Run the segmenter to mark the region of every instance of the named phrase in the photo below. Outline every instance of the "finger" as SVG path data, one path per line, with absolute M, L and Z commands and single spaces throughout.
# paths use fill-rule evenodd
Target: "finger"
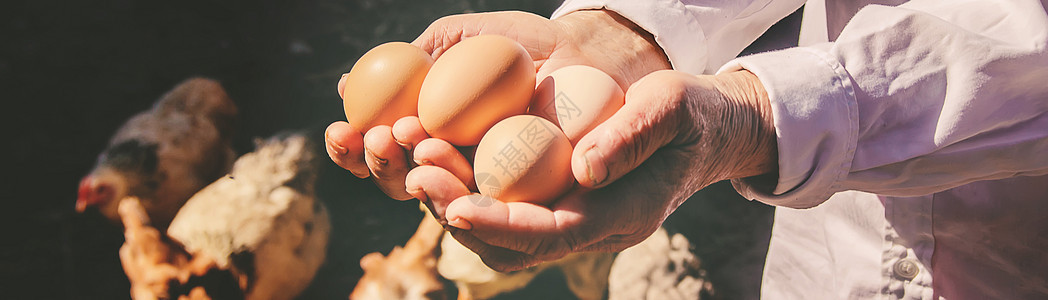
M 467 36 L 463 24 L 469 20 L 469 15 L 454 15 L 442 17 L 432 23 L 411 43 L 426 52 L 431 54 L 435 60 L 448 48 L 457 43 Z
M 374 174 L 374 180 L 381 190 L 393 199 L 404 200 L 413 198 L 405 190 L 404 180 L 409 168 L 407 156 L 403 148 L 399 146 L 393 138 L 390 126 L 381 125 L 368 130 L 364 137 L 365 161 L 372 174 Z
M 408 116 L 400 119 L 395 122 L 392 127 L 392 133 L 396 142 L 405 149 L 409 151 L 413 150 L 416 144 L 430 137 L 423 128 L 417 116 Z
M 368 168 L 364 158 L 364 147 L 363 136 L 360 131 L 355 128 L 347 122 L 341 121 L 330 124 L 325 131 L 325 141 L 327 153 L 333 162 L 360 178 L 365 178 L 369 176 Z
M 444 217 L 447 206 L 453 200 L 471 193 L 466 186 L 454 175 L 447 170 L 436 166 L 423 165 L 412 169 L 407 175 L 405 180 L 406 190 L 413 196 L 428 203 L 436 217 L 445 225 Z
M 479 240 L 468 231 L 452 227 L 448 227 L 448 231 L 457 241 L 477 254 L 485 265 L 494 270 L 500 272 L 508 272 L 520 270 L 541 263 L 542 261 L 533 256 L 523 253 L 489 245 Z
M 686 94 L 685 87 L 691 76 L 667 72 L 656 72 L 641 79 L 627 91 L 624 106 L 607 120 L 597 126 L 578 141 L 572 155 L 572 171 L 581 186 L 593 188 L 602 187 L 616 180 L 634 169 L 650 157 L 655 151 L 671 142 L 675 136 L 681 122 L 678 111 L 685 109 L 678 106 L 680 97 Z
M 449 225 L 462 229 L 468 229 L 472 235 L 487 244 L 494 246 L 528 254 L 544 260 L 556 259 L 572 251 L 578 241 L 570 240 L 567 234 L 573 226 L 578 226 L 582 217 L 576 210 L 559 210 L 555 211 L 543 206 L 524 202 L 502 202 L 489 197 L 474 194 L 456 199 L 446 208 L 445 215 Z
M 431 165 L 443 168 L 451 173 L 463 183 L 471 190 L 477 190 L 472 167 L 466 157 L 461 153 L 451 144 L 443 140 L 434 138 L 430 138 L 422 141 L 417 144 L 413 153 L 413 159 L 416 164 L 421 165 Z
M 337 84 L 337 91 L 339 96 L 344 99 L 344 92 L 346 84 L 347 76 L 348 78 L 349 73 L 345 73 L 343 74 L 342 74 L 340 79 L 338 83 Z

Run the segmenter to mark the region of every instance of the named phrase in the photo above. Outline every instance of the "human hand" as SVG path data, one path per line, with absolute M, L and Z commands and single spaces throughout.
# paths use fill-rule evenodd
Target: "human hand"
M 656 70 L 669 68 L 668 60 L 649 34 L 620 16 L 609 11 L 591 10 L 574 12 L 556 20 L 550 20 L 537 15 L 520 12 L 500 12 L 447 16 L 436 21 L 412 43 L 437 58 L 446 50 L 463 39 L 482 34 L 498 34 L 514 39 L 524 47 L 533 59 L 540 80 L 554 70 L 564 66 L 581 64 L 595 67 L 612 76 L 624 89 L 641 77 Z M 359 128 L 342 121 L 332 123 L 325 132 L 326 149 L 333 162 L 361 178 L 372 176 L 377 185 L 390 197 L 401 200 L 411 199 L 412 195 L 405 191 L 405 175 L 415 165 L 410 156 L 416 145 L 428 137 L 416 117 L 404 117 L 391 126 L 377 126 L 373 128 Z M 338 85 L 339 96 L 343 94 L 345 75 Z
M 406 177 L 407 192 L 426 202 L 455 238 L 479 255 L 488 266 L 501 271 L 515 270 L 580 251 L 618 251 L 638 243 L 651 234 L 689 195 L 710 184 L 722 180 L 774 173 L 777 164 L 775 138 L 767 96 L 762 86 L 752 73 L 743 71 L 712 76 L 695 76 L 675 71 L 659 71 L 643 78 L 627 89 L 625 105 L 609 119 L 595 128 L 577 143 L 572 155 L 572 168 L 579 186 L 557 200 L 549 207 L 522 202 L 507 203 L 472 193 L 468 183 L 473 180 L 470 163 L 447 142 L 437 139 L 426 139 L 417 144 L 414 151 L 415 162 L 428 162 L 412 170 Z

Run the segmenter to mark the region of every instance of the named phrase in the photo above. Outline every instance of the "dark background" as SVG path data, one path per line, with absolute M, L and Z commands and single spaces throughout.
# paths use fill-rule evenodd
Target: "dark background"
M 120 229 L 106 222 L 96 213 L 76 214 L 73 209 L 78 180 L 89 171 L 111 134 L 132 115 L 149 108 L 158 97 L 184 79 L 198 75 L 219 80 L 240 109 L 240 124 L 233 144 L 239 154 L 252 150 L 252 140 L 288 130 L 302 130 L 319 139 L 326 124 L 344 117 L 334 84 L 363 52 L 386 41 L 411 41 L 433 20 L 449 14 L 502 10 L 525 10 L 549 17 L 560 1 L 407 0 L 203 1 L 137 1 L 131 0 L 69 1 L 44 0 L 6 3 L 0 11 L 0 100 L 0 128 L 3 134 L 0 234 L 0 299 L 126 299 L 130 288 L 116 253 L 123 239 Z M 386 199 L 369 181 L 356 179 L 327 161 L 321 171 L 317 195 L 329 206 L 334 223 L 327 262 L 301 299 L 345 299 L 361 273 L 357 261 L 367 252 L 385 252 L 409 238 L 421 216 L 414 201 L 399 202 Z M 771 221 L 771 207 L 741 199 L 724 181 L 697 194 L 668 219 L 666 226 L 691 238 L 719 297 L 727 299 L 756 297 Z M 531 287 L 503 298 L 567 297 L 567 292 L 556 272 L 540 276 Z M 775 34 L 748 50 L 779 48 L 797 38 L 795 34 Z M 796 15 L 779 25 L 778 31 L 792 32 L 799 23 Z

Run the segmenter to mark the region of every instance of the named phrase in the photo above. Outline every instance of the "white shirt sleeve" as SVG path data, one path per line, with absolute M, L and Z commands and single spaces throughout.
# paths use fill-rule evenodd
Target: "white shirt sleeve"
M 633 0 L 567 0 L 553 14 L 551 18 L 556 18 L 578 10 L 603 8 L 616 12 L 651 33 L 659 45 L 666 53 L 674 69 L 694 74 L 706 73 L 711 74 L 728 61 L 734 58 L 744 49 L 772 25 L 804 4 L 803 0 L 774 1 L 770 0 L 653 0 L 649 1 Z
M 912 1 L 896 7 L 870 5 L 857 12 L 833 42 L 744 57 L 728 63 L 721 71 L 745 68 L 756 74 L 769 92 L 778 139 L 780 181 L 774 191 L 761 191 L 741 180 L 732 181 L 741 195 L 775 205 L 804 208 L 820 204 L 836 191 L 856 190 L 894 196 L 911 196 L 929 194 L 976 181 L 1048 174 L 1048 16 L 1040 1 Z

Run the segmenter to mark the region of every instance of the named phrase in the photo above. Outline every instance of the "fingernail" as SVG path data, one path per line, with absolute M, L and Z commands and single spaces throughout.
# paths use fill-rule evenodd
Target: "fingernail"
M 355 176 L 362 179 L 370 176 L 370 173 L 364 172 L 366 173 L 359 173 L 351 170 L 350 172 Z
M 375 159 L 376 163 L 378 163 L 380 165 L 386 165 L 388 162 L 388 160 L 375 155 L 375 153 L 369 149 L 365 147 L 365 151 L 372 157 Z
M 340 155 L 345 155 L 348 151 L 347 149 L 336 143 L 329 138 L 326 138 L 327 145 L 336 153 Z
M 337 91 L 340 97 L 341 98 L 345 97 L 343 96 L 347 78 L 349 73 L 345 73 L 344 75 L 343 73 L 337 85 Z
M 606 167 L 603 163 L 604 160 L 602 155 L 597 148 L 591 148 L 584 154 L 586 161 L 587 171 L 589 179 L 596 185 L 602 183 L 608 176 Z
M 459 217 L 451 220 L 448 223 L 448 225 L 464 230 L 471 230 L 473 226 L 472 225 L 469 221 L 463 218 Z
M 413 145 L 409 143 L 406 143 L 402 142 L 394 137 L 394 141 L 399 145 L 405 149 L 409 151 L 413 150 Z
M 429 165 L 434 165 L 432 161 L 427 159 L 423 159 L 421 160 L 414 160 L 414 162 L 418 165 L 422 166 Z
M 422 202 L 427 202 L 428 200 L 428 196 L 425 192 L 421 187 L 414 187 L 412 188 L 410 187 L 406 189 L 407 193 L 413 196 L 417 199 Z

